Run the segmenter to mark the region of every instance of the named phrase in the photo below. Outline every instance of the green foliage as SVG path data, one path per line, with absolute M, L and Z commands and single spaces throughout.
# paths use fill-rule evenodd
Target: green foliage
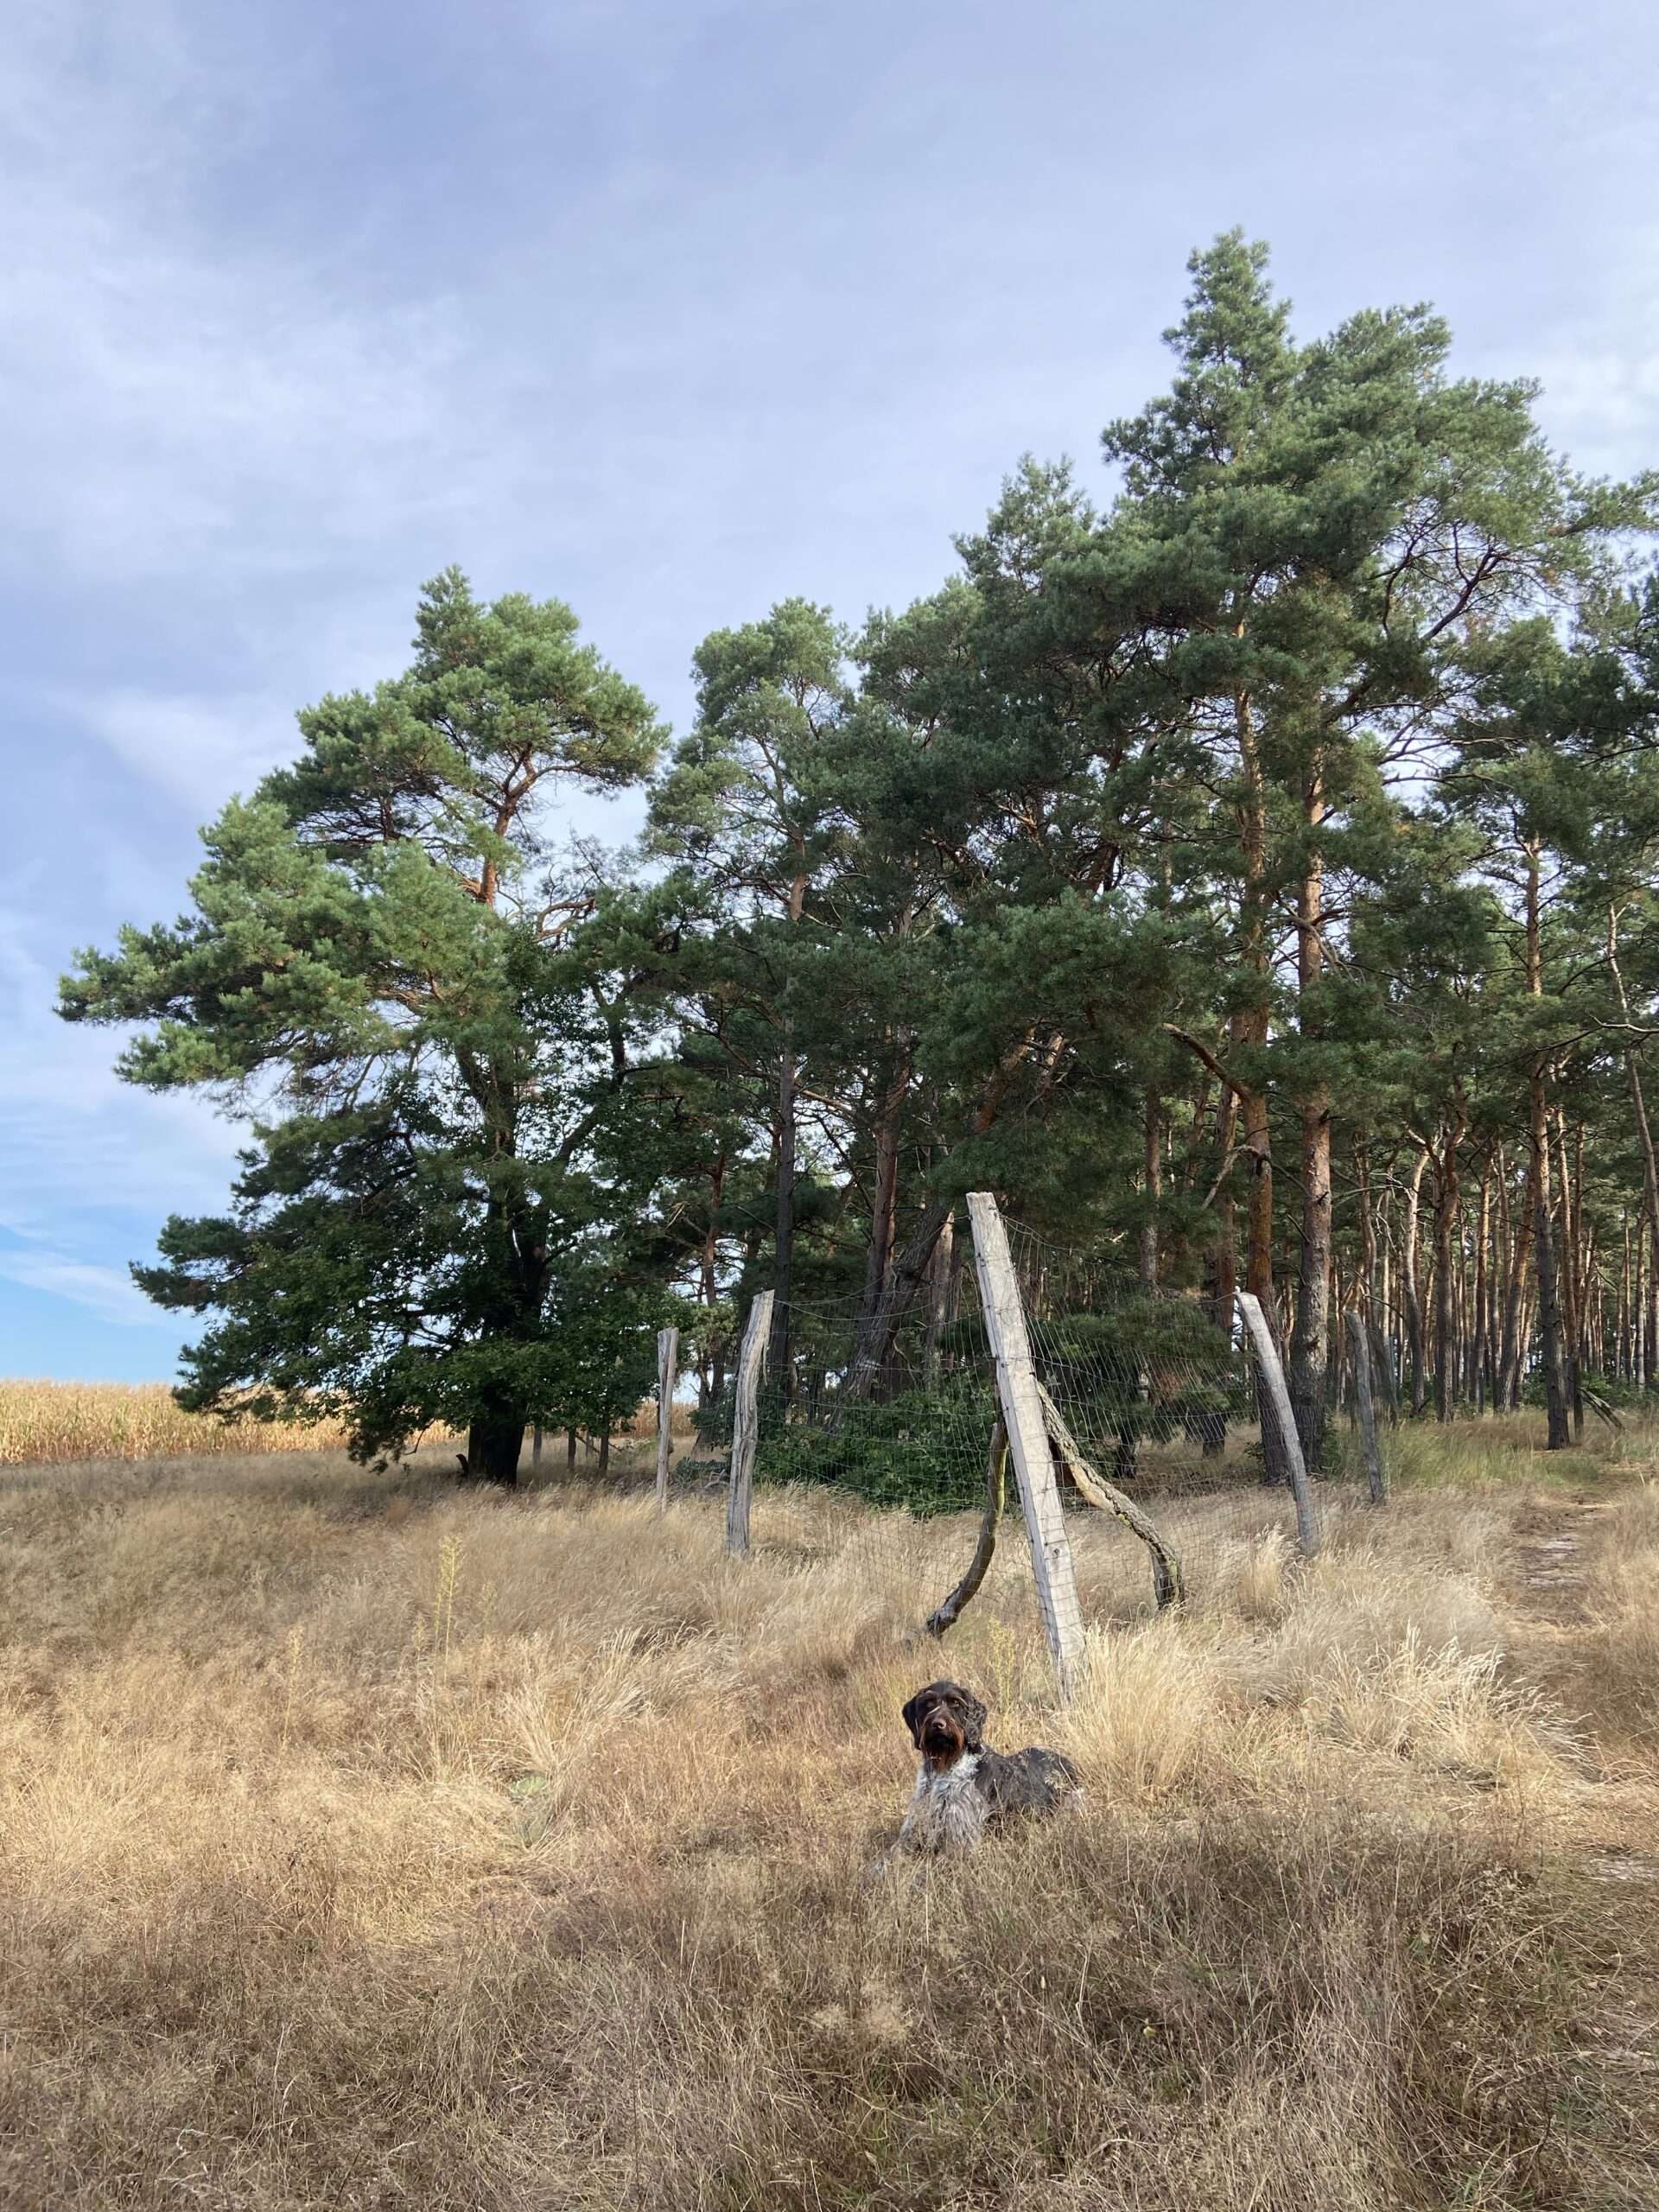
M 516 596 L 482 605 L 452 570 L 423 595 L 414 666 L 373 693 L 328 699 L 301 718 L 303 753 L 207 830 L 189 917 L 170 928 L 124 931 L 117 954 L 86 953 L 62 990 L 67 1019 L 143 1025 L 119 1063 L 128 1078 L 156 1089 L 207 1088 L 251 1113 L 252 1138 L 224 1217 L 168 1222 L 158 1264 L 135 1271 L 150 1296 L 211 1322 L 185 1355 L 184 1402 L 207 1410 L 252 1398 L 264 1411 L 348 1418 L 359 1452 L 395 1452 L 435 1420 L 470 1427 L 483 1471 L 510 1474 L 524 1420 L 597 1419 L 641 1371 L 632 1351 L 662 1304 L 631 1249 L 653 1179 L 657 1103 L 634 1075 L 649 1056 L 650 1004 L 632 1000 L 594 917 L 601 901 L 589 862 L 563 872 L 550 860 L 543 798 L 564 780 L 590 790 L 626 784 L 650 766 L 659 737 L 646 702 L 576 639 L 569 609 Z
M 1602 1324 L 1630 1227 L 1659 1198 L 1630 1108 L 1659 1012 L 1659 582 L 1628 573 L 1629 535 L 1652 524 L 1656 485 L 1586 482 L 1544 444 L 1529 383 L 1455 377 L 1446 327 L 1421 305 L 1359 312 L 1323 336 L 1300 337 L 1261 246 L 1230 232 L 1192 257 L 1167 390 L 1103 433 L 1114 494 L 1091 502 L 1067 466 L 1022 461 L 940 589 L 855 632 L 799 598 L 707 638 L 694 655 L 698 712 L 654 783 L 639 855 L 558 849 L 556 794 L 644 783 L 666 734 L 557 601 L 478 600 L 453 569 L 426 588 L 405 673 L 302 713 L 297 758 L 210 824 L 186 916 L 85 954 L 62 990 L 67 1018 L 122 1026 L 127 1080 L 207 1093 L 245 1120 L 250 1142 L 223 1214 L 168 1223 L 143 1287 L 207 1326 L 185 1356 L 188 1403 L 352 1419 L 361 1452 L 394 1451 L 431 1421 L 467 1425 L 481 1465 L 506 1469 L 524 1420 L 602 1427 L 653 1387 L 655 1327 L 677 1318 L 709 1433 L 750 1297 L 778 1287 L 770 1351 L 780 1406 L 827 1403 L 831 1375 L 890 1376 L 894 1318 L 955 1292 L 930 1259 L 953 1201 L 993 1189 L 1008 1216 L 1150 1293 L 1295 1279 L 1290 1367 L 1300 1426 L 1322 1423 L 1332 1281 L 1427 1307 L 1475 1235 L 1462 1167 L 1479 1180 L 1489 1338 L 1524 1243 L 1528 1145 L 1580 1143 L 1575 1214 L 1547 1228 Z M 1243 1375 L 1192 1297 L 1117 1295 L 1034 1324 L 1039 1361 L 1091 1449 L 1166 1437 L 1242 1405 Z M 929 1510 L 976 1497 L 988 1420 L 982 1341 L 947 1332 L 940 1395 L 837 1400 L 834 1423 L 769 1425 L 761 1469 Z M 1428 1320 L 1469 1332 L 1473 1299 L 1447 1294 Z
M 1246 1402 L 1247 1379 L 1227 1338 L 1190 1299 L 1118 1293 L 1100 1294 L 1098 1303 L 1030 1323 L 1033 1365 L 1083 1443 L 1103 1447 L 1116 1439 L 1169 1440 L 1200 1414 L 1241 1412 Z M 944 1346 L 955 1356 L 979 1362 L 988 1357 L 982 1318 L 976 1313 L 946 1332 Z
M 763 1433 L 757 1453 L 757 1480 L 832 1485 L 875 1505 L 905 1510 L 920 1516 L 964 1510 L 983 1501 L 988 1445 L 996 1417 L 995 1398 L 986 1382 L 963 1382 L 940 1393 L 904 1392 L 882 1402 L 867 1401 L 841 1404 L 824 1426 L 800 1421 L 777 1424 Z

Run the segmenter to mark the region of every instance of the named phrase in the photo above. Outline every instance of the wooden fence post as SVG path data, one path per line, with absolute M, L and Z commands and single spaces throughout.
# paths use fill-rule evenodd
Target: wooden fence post
M 1352 1351 L 1355 1385 L 1360 1431 L 1372 1503 L 1379 1505 L 1387 1501 L 1387 1484 L 1379 1451 L 1374 1408 L 1370 1349 L 1366 1325 L 1356 1311 L 1348 1314 L 1348 1327 Z
M 749 1514 L 758 1434 L 758 1382 L 768 1337 L 774 1294 L 769 1290 L 760 1293 L 752 1302 L 741 1350 L 736 1378 L 734 1423 L 728 1484 L 727 1550 L 743 1557 L 749 1552 Z
M 532 1433 L 531 1463 L 533 1468 L 539 1468 L 543 1453 L 543 1434 L 542 1424 L 538 1422 L 533 1425 Z
M 1258 1299 L 1248 1292 L 1236 1293 L 1237 1304 L 1252 1342 L 1259 1375 L 1267 1389 L 1272 1417 L 1288 1473 L 1296 1513 L 1300 1548 L 1305 1556 L 1315 1556 L 1320 1547 L 1319 1533 L 1287 1389 L 1273 1333 Z
M 671 1450 L 672 1400 L 677 1370 L 678 1329 L 668 1325 L 658 1332 L 658 1444 L 656 1477 L 656 1497 L 658 1512 L 666 1510 L 667 1486 Z
M 1069 1701 L 1077 1685 L 1084 1657 L 1084 1631 L 1069 1542 L 1052 1465 L 1048 1431 L 1031 1353 L 1022 1304 L 1001 1217 L 991 1193 L 976 1192 L 967 1198 L 984 1319 L 995 1363 L 996 1386 L 1030 1540 L 1034 1577 L 1046 1636 L 1062 1701 Z

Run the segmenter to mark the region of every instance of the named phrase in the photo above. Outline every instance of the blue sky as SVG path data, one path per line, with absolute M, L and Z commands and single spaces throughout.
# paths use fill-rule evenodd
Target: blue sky
M 0 628 L 9 678 L 0 878 L 0 1373 L 143 1378 L 170 1374 L 178 1331 L 126 1279 L 166 1213 L 218 1205 L 237 1139 L 203 1103 L 133 1093 L 109 1072 L 116 1039 L 56 1021 L 53 985 L 74 948 L 179 911 L 200 822 L 289 751 L 296 706 L 403 666 L 420 581 L 457 559 L 480 587 L 566 597 L 603 650 L 683 725 L 690 651 L 704 633 L 799 592 L 854 617 L 932 588 L 1022 451 L 1073 454 L 1095 483 L 1098 429 L 1157 389 L 1190 249 L 1236 222 L 1268 238 L 1305 333 L 1363 305 L 1429 298 L 1451 319 L 1465 371 L 1540 377 L 1548 434 L 1584 467 L 1618 473 L 1659 461 L 1659 12 L 1646 0 L 1399 0 L 1386 10 L 1314 1 L 1121 0 L 548 0 L 543 4 L 224 0 L 13 0 L 0 81 L 0 439 L 7 505 Z

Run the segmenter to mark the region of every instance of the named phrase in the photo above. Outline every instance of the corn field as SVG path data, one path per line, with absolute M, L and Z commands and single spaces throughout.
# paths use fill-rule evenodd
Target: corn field
M 334 1420 L 308 1426 L 266 1423 L 247 1419 L 229 1423 L 181 1409 L 165 1384 L 130 1385 L 0 1379 L 0 1465 L 68 1462 L 97 1459 L 131 1459 L 344 1448 L 346 1425 Z

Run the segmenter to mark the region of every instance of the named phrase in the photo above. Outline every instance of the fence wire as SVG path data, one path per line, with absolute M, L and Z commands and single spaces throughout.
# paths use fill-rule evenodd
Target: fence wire
M 1290 1490 L 1264 1458 L 1255 1362 L 1234 1315 L 1217 1317 L 1192 1295 L 1144 1289 L 1115 1267 L 1009 1223 L 1034 1371 L 1090 1474 L 1134 1503 L 1179 1556 L 1187 1599 L 1198 1603 L 1266 1552 L 1296 1550 L 1299 1529 Z M 787 1361 L 761 1384 L 756 1468 L 758 1541 L 765 1542 L 765 1490 L 787 1484 L 920 1518 L 964 1516 L 960 1548 L 965 1568 L 988 1497 L 988 1456 L 999 1412 L 995 1376 L 972 1263 L 951 1271 L 946 1296 L 918 1300 L 874 1367 L 857 1359 L 859 1300 L 793 1301 L 787 1309 Z M 1146 1545 L 1121 1519 L 1090 1502 L 1061 1451 L 1054 1464 L 1088 1615 L 1126 1621 L 1154 1611 L 1155 1586 Z M 675 1487 L 713 1487 L 723 1478 L 732 1438 L 734 1397 L 729 1386 L 704 1412 L 674 1471 Z M 1358 1456 L 1333 1423 L 1325 1467 L 1311 1485 L 1314 1535 L 1319 1534 L 1332 1484 L 1351 1482 Z M 1011 1550 L 1029 1565 L 1026 1535 L 1011 1471 L 997 1537 L 999 1559 Z M 849 1540 L 887 1547 L 898 1532 L 873 1522 Z M 918 1591 L 921 1615 L 946 1592 Z

